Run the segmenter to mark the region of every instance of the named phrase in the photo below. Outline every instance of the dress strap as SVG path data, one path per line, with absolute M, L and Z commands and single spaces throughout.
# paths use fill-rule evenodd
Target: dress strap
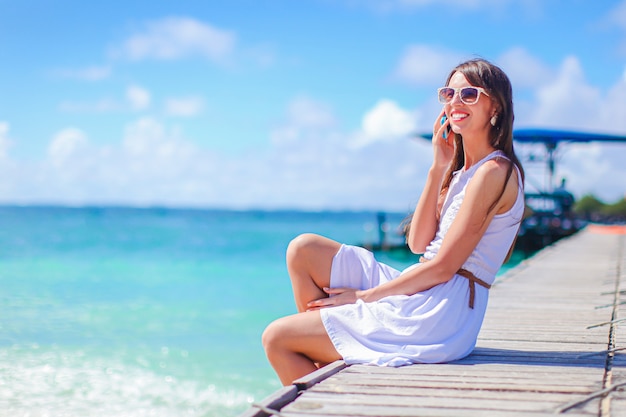
M 475 283 L 487 289 L 491 289 L 491 285 L 485 282 L 476 276 L 471 272 L 463 268 L 461 268 L 455 273 L 467 279 L 469 287 L 469 306 L 472 310 L 474 308 L 475 292 Z M 418 262 L 423 263 L 430 260 L 422 256 L 421 256 Z

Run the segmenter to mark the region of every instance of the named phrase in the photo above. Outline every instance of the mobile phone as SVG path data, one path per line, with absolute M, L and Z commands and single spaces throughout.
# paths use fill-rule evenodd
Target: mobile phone
M 450 134 L 451 129 L 450 125 L 448 125 L 446 130 L 444 131 L 443 136 L 443 137 L 446 141 L 448 137 L 449 132 Z M 444 114 L 441 119 L 440 124 L 443 125 L 447 119 L 447 116 Z

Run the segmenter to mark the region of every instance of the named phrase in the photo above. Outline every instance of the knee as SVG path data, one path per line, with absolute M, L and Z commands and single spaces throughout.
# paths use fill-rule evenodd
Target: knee
M 262 335 L 262 344 L 265 351 L 268 356 L 271 352 L 279 349 L 280 345 L 284 341 L 285 333 L 285 329 L 282 323 L 283 319 L 278 319 L 268 325 L 264 331 Z
M 290 263 L 302 258 L 305 257 L 308 250 L 315 245 L 317 240 L 318 240 L 319 236 L 314 234 L 309 233 L 305 233 L 298 236 L 292 240 L 290 242 L 287 249 L 287 261 Z

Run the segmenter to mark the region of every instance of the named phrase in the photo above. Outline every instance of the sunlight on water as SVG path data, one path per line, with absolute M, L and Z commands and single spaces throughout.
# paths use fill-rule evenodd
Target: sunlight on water
M 173 416 L 220 416 L 231 415 L 246 408 L 254 400 L 256 392 L 247 392 L 244 384 L 232 377 L 227 383 L 202 383 L 151 370 L 141 365 L 129 365 L 112 358 L 100 359 L 94 358 L 81 351 L 70 353 L 66 350 L 46 349 L 34 345 L 27 347 L 14 346 L 0 351 L 0 397 L 5 403 L 0 411 L 1 416 L 134 416 Z M 229 389 L 222 386 L 231 385 Z

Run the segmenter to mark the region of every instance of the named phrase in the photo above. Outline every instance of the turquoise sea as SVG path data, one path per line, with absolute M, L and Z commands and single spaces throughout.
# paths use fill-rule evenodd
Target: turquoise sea
M 377 241 L 376 212 L 342 212 L 250 211 L 114 208 L 0 207 L 0 416 L 22 417 L 157 416 L 235 416 L 281 387 L 265 358 L 260 341 L 261 332 L 272 319 L 296 312 L 284 260 L 285 248 L 291 239 L 302 232 L 315 232 L 346 243 Z M 415 258 L 380 256 L 382 260 L 402 269 L 412 263 Z M 389 224 L 396 226 L 405 214 L 388 214 Z

